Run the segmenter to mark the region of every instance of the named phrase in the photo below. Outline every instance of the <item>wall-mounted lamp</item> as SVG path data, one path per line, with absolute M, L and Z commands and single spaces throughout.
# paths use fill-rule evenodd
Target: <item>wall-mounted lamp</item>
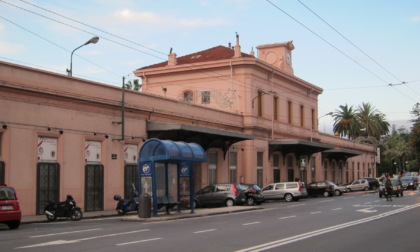
M 105 134 L 105 138 L 108 139 L 109 138 L 108 134 Z
M 131 137 L 132 140 L 137 139 L 139 139 L 143 141 L 144 143 L 146 140 L 144 137 L 132 136 Z
M 2 124 L 2 128 L 5 129 L 7 129 L 8 125 L 7 127 L 7 124 L 3 122 Z
M 51 131 L 51 127 L 47 127 L 47 130 L 50 131 Z
M 63 130 L 61 129 L 59 129 L 59 133 L 62 134 L 63 134 Z
M 98 134 L 95 132 L 92 133 L 96 136 Z

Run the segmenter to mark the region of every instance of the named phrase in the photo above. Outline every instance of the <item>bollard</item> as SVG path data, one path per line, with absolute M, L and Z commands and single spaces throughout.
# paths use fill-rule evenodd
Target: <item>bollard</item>
M 151 208 L 152 210 L 151 203 L 151 196 L 148 194 L 142 194 L 139 199 L 138 216 L 140 218 L 151 218 Z

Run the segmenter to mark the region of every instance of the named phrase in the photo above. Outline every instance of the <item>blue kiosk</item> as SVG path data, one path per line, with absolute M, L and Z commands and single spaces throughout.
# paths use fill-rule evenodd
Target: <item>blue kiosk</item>
M 181 188 L 183 197 L 189 195 L 189 200 L 191 208 L 191 213 L 194 213 L 194 182 L 193 163 L 206 162 L 206 156 L 202 147 L 195 143 L 176 142 L 169 140 L 162 140 L 153 138 L 146 141 L 142 146 L 139 153 L 138 163 L 139 185 L 139 193 L 150 194 L 153 200 L 153 216 L 158 217 L 158 204 L 164 197 L 166 201 L 172 201 L 171 195 L 176 195 L 176 202 L 181 202 Z

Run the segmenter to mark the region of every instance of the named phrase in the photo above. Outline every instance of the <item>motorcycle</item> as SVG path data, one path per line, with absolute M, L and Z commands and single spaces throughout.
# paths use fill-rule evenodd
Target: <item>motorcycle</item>
M 65 217 L 69 218 L 74 221 L 78 221 L 82 219 L 83 214 L 81 208 L 76 206 L 76 203 L 71 195 L 67 195 L 66 201 L 62 202 L 57 202 L 49 201 L 44 210 L 44 212 L 48 220 L 48 221 L 52 221 L 56 220 L 57 217 Z
M 138 193 L 134 185 L 135 184 L 132 184 L 133 192 L 132 190 L 132 195 L 131 199 L 125 200 L 119 195 L 114 195 L 114 200 L 117 201 L 118 201 L 116 209 L 119 216 L 120 215 L 124 215 L 128 212 L 132 211 L 136 211 L 138 210 L 139 200 Z

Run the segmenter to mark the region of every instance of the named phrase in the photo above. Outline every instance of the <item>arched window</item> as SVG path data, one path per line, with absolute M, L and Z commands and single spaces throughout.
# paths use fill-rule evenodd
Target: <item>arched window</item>
M 191 91 L 185 91 L 184 94 L 183 98 L 184 102 L 193 102 L 193 92 Z

